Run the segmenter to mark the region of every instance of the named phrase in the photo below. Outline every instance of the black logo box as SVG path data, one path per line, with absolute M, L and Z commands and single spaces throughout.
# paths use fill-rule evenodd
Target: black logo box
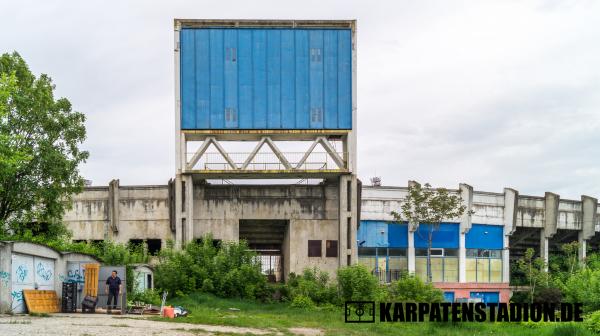
M 345 304 L 345 323 L 375 323 L 375 301 L 346 301 Z

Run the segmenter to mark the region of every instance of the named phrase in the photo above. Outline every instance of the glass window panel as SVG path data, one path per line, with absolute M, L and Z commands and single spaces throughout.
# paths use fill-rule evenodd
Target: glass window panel
M 404 257 L 407 255 L 406 250 L 407 249 L 401 248 L 390 248 L 389 251 L 389 255 L 392 256 L 400 256 Z
M 490 258 L 501 258 L 502 256 L 501 254 L 502 250 L 491 250 L 489 251 L 490 253 Z
M 489 250 L 485 250 L 481 249 L 479 250 L 478 251 L 478 257 L 485 258 L 489 257 Z
M 415 255 L 419 257 L 423 257 L 422 256 L 426 257 L 427 255 L 427 249 L 415 249 Z
M 458 255 L 458 249 L 445 249 L 444 251 L 444 255 L 447 256 L 457 257 Z
M 444 258 L 444 282 L 458 282 L 458 258 L 454 257 L 448 257 Z
M 407 263 L 407 258 L 405 257 L 394 257 L 390 256 L 389 259 L 389 270 L 392 271 L 406 271 L 408 270 Z
M 489 282 L 489 259 L 485 258 L 486 259 L 477 259 L 477 282 L 481 283 L 484 282 Z
M 490 262 L 490 267 L 491 271 L 490 282 L 502 282 L 502 259 L 491 259 Z
M 477 281 L 476 274 L 476 265 L 477 261 L 473 258 L 470 258 L 466 260 L 466 281 L 469 282 L 475 282 Z
M 359 257 L 362 256 L 374 256 L 376 255 L 375 248 L 363 247 L 359 247 L 358 249 L 358 253 Z
M 384 256 L 383 257 L 387 256 L 387 248 L 377 248 L 377 253 L 379 257 L 380 257 Z
M 375 257 L 363 256 L 359 256 L 358 261 L 358 263 L 365 266 L 371 272 L 375 270 L 376 263 L 376 259 Z
M 467 249 L 466 251 L 466 255 L 468 258 L 472 258 L 477 257 L 478 253 L 478 250 L 476 249 Z
M 444 258 L 431 258 L 431 266 L 432 282 L 443 282 L 443 262 Z
M 427 258 L 419 257 L 420 258 L 415 258 L 415 275 L 424 281 L 427 281 Z

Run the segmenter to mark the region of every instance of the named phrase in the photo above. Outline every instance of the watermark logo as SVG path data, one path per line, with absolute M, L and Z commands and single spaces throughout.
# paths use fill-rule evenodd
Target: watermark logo
M 375 323 L 375 301 L 345 301 L 345 323 Z

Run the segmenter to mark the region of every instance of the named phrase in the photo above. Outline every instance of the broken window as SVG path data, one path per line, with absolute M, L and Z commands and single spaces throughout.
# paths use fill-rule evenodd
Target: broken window
M 321 257 L 322 255 L 322 247 L 321 240 L 308 240 L 308 257 Z

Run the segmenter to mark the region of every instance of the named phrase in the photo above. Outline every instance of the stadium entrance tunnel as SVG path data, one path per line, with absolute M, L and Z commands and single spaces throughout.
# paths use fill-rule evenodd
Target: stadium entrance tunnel
M 284 269 L 284 261 L 286 248 L 290 244 L 286 244 L 288 234 L 289 224 L 289 220 L 240 220 L 239 225 L 239 239 L 247 241 L 250 248 L 256 252 L 260 261 L 263 274 L 265 274 L 270 282 L 282 282 L 286 273 Z

